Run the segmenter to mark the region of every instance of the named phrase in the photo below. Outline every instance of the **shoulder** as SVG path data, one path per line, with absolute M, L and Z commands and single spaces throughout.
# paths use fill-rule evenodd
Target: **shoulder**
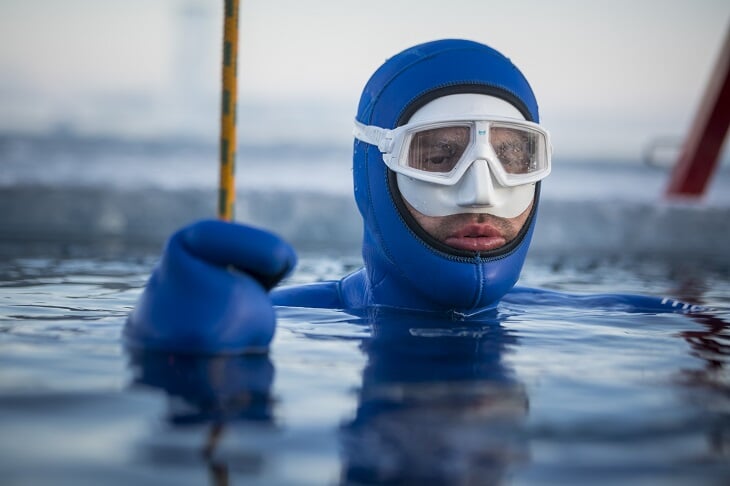
M 339 281 L 325 281 L 301 285 L 285 286 L 273 289 L 270 294 L 273 305 L 282 306 L 324 308 L 343 308 L 342 301 L 339 294 Z
M 278 287 L 271 291 L 271 300 L 274 305 L 283 306 L 341 309 L 353 309 L 367 307 L 369 300 L 369 287 L 367 277 L 363 267 L 338 281 L 326 281 L 300 285 Z

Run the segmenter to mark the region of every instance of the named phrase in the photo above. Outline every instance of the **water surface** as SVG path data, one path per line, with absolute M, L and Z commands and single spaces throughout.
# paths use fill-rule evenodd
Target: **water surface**
M 447 316 L 381 311 L 356 316 L 333 310 L 279 309 L 279 326 L 269 356 L 196 357 L 127 353 L 120 341 L 121 329 L 158 255 L 154 251 L 80 250 L 71 247 L 50 258 L 49 252 L 9 251 L 0 262 L 0 472 L 4 484 L 356 484 L 378 482 L 466 484 L 728 484 L 730 477 L 730 392 L 727 372 L 730 311 L 728 268 L 717 261 L 575 256 L 530 257 L 521 284 L 588 293 L 623 291 L 675 297 L 714 308 L 706 314 L 635 314 L 597 309 L 506 306 L 470 322 Z M 359 264 L 357 255 L 328 256 L 305 253 L 291 283 L 339 277 Z

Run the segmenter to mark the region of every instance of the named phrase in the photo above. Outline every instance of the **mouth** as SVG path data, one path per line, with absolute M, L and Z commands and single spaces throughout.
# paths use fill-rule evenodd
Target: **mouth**
M 507 244 L 506 238 L 502 234 L 500 230 L 489 224 L 470 224 L 457 230 L 448 236 L 443 242 L 456 249 L 471 251 L 486 251 L 495 249 Z

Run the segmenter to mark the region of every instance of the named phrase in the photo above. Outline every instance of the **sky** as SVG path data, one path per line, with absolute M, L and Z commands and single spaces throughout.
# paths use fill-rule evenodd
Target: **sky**
M 361 90 L 370 75 L 386 58 L 411 45 L 438 38 L 455 37 L 481 41 L 503 52 L 524 72 L 537 95 L 543 124 L 552 132 L 556 156 L 609 156 L 638 158 L 647 144 L 659 137 L 681 137 L 690 123 L 730 25 L 730 3 L 726 0 L 617 0 L 610 1 L 536 0 L 491 1 L 487 0 L 241 0 L 240 21 L 239 87 L 242 127 L 255 139 L 279 137 L 282 121 L 292 122 L 299 137 L 350 142 L 351 122 Z M 43 131 L 61 129 L 89 133 L 102 132 L 143 137 L 180 132 L 211 136 L 217 129 L 223 0 L 0 0 L 0 131 Z

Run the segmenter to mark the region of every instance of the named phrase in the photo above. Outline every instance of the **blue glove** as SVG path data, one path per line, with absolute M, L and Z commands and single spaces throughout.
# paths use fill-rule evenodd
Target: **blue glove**
M 275 315 L 268 291 L 293 269 L 296 263 L 296 253 L 287 243 L 272 233 L 243 225 L 214 220 L 195 222 L 173 234 L 168 241 L 160 263 L 154 270 L 136 307 L 128 319 L 124 330 L 125 344 L 136 349 L 203 354 L 223 354 L 266 350 L 275 331 Z

